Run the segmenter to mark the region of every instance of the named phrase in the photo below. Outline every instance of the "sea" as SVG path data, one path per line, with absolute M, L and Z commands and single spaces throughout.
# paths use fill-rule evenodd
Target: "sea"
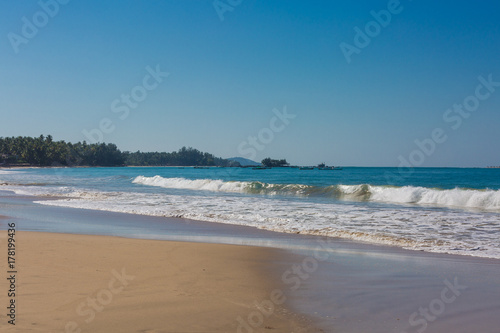
M 0 170 L 0 190 L 11 191 L 19 195 L 36 196 L 36 204 L 164 217 L 177 217 L 195 220 L 247 226 L 283 233 L 318 235 L 348 239 L 360 242 L 388 245 L 413 250 L 494 258 L 500 258 L 500 168 L 393 168 L 345 167 L 340 170 L 301 170 L 297 168 L 278 168 L 255 170 L 251 168 L 135 167 L 112 168 L 37 168 Z

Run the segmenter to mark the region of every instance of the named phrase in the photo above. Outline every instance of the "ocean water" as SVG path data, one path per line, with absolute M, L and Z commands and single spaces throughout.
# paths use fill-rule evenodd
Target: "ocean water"
M 346 238 L 358 241 L 397 246 L 407 249 L 495 258 L 500 258 L 500 169 L 434 168 L 417 168 L 413 169 L 348 167 L 341 170 L 303 170 L 288 168 L 257 170 L 238 168 L 215 168 L 203 169 L 167 167 L 130 168 L 63 168 L 0 170 L 0 190 L 12 191 L 20 195 L 49 196 L 55 200 L 39 200 L 38 204 L 157 216 L 178 217 L 204 221 L 250 226 L 279 232 L 309 234 Z

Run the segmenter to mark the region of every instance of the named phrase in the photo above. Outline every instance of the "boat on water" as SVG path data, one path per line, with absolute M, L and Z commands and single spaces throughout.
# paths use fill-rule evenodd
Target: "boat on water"
M 259 167 L 253 167 L 252 170 L 260 170 L 271 169 L 271 167 L 257 166 Z
M 324 163 L 320 163 L 320 165 L 319 163 L 317 167 L 319 171 L 320 170 L 342 170 L 342 168 L 341 167 L 329 166 L 328 166 Z
M 300 167 L 299 170 L 314 170 L 314 167 Z

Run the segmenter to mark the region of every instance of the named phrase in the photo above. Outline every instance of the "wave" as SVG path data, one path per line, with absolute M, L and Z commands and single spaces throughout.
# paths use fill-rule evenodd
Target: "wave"
M 66 198 L 52 200 L 34 201 L 38 204 L 154 216 L 172 217 L 253 227 L 279 232 L 307 234 L 341 238 L 378 244 L 402 247 L 407 249 L 478 256 L 496 258 L 500 258 L 500 245 L 497 237 L 499 222 L 498 214 L 424 208 L 416 209 L 409 207 L 388 207 L 331 203 L 251 196 L 242 196 L 237 200 L 229 199 L 225 196 L 207 196 L 187 193 L 180 195 L 161 193 L 120 192 L 68 191 Z
M 368 201 L 401 204 L 411 204 L 439 206 L 473 209 L 500 210 L 500 190 L 494 190 L 486 189 L 482 190 L 457 188 L 453 189 L 444 189 L 409 186 L 398 187 L 394 186 L 379 186 L 366 184 L 354 185 L 342 185 L 318 186 L 299 184 L 274 184 L 259 182 L 229 181 L 207 179 L 165 178 L 158 176 L 151 177 L 137 176 L 132 183 L 174 189 L 204 190 L 209 191 L 254 194 L 314 197 L 328 197 L 340 200 Z
M 248 183 L 236 181 L 232 182 L 226 182 L 221 180 L 201 179 L 192 180 L 183 178 L 164 178 L 160 176 L 148 177 L 138 176 L 131 182 L 138 184 L 161 187 L 165 188 L 180 189 L 203 190 L 222 192 L 245 192 L 245 189 Z
M 463 189 L 459 188 L 451 189 L 435 189 L 420 187 L 407 186 L 395 188 L 386 188 L 378 186 L 376 187 L 371 187 L 371 193 L 370 200 L 375 201 L 401 203 L 408 203 L 424 205 L 432 205 L 456 207 L 467 208 L 473 208 L 493 210 L 500 210 L 500 190 L 491 190 Z
M 8 170 L 0 170 L 0 175 L 5 175 L 20 174 L 25 172 L 22 171 L 14 170 L 10 170 L 10 169 Z

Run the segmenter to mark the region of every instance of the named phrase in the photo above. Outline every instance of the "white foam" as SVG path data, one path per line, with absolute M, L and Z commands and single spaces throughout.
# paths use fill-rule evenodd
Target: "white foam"
M 204 179 L 166 178 L 159 176 L 149 177 L 139 176 L 134 179 L 132 183 L 175 189 L 205 190 L 219 192 L 232 192 L 275 195 L 275 194 L 301 196 L 330 195 L 339 199 L 360 200 L 401 204 L 412 204 L 442 206 L 464 208 L 471 208 L 491 210 L 500 210 L 500 190 L 495 190 L 450 189 L 448 190 L 409 186 L 400 187 L 382 186 L 374 186 L 365 184 L 355 185 L 334 185 L 324 188 L 298 184 L 270 184 L 258 182 L 223 181 L 223 180 Z
M 19 174 L 23 173 L 23 171 L 15 170 L 10 170 L 0 169 L 0 175 L 6 175 Z
M 493 210 L 500 210 L 500 191 L 496 190 L 481 190 L 461 189 L 457 188 L 447 190 L 408 186 L 396 188 L 392 187 L 370 186 L 371 195 L 369 200 L 393 203 L 406 203 L 453 207 L 468 208 L 475 208 Z
M 149 177 L 139 176 L 133 180 L 133 183 L 166 188 L 199 190 L 204 190 L 220 192 L 244 192 L 244 188 L 249 184 L 246 182 L 241 182 L 237 181 L 231 182 L 226 182 L 221 180 L 201 179 L 192 180 L 183 178 L 164 178 L 160 176 Z
M 39 204 L 157 216 L 176 217 L 206 221 L 241 225 L 282 232 L 312 234 L 346 238 L 360 241 L 397 246 L 409 249 L 500 258 L 500 240 L 497 236 L 500 231 L 500 216 L 496 214 L 473 212 L 404 207 L 390 208 L 386 206 L 372 207 L 356 204 L 317 203 L 275 198 L 246 196 L 235 199 L 227 196 L 179 195 L 110 192 L 80 193 L 77 199 L 72 191 L 73 198 L 51 201 L 40 201 Z
M 458 189 L 442 190 L 419 187 L 398 187 L 359 185 L 333 185 L 325 188 L 296 184 L 270 184 L 254 182 L 227 182 L 220 180 L 150 177 L 140 177 L 133 180 L 137 184 L 184 190 L 173 194 L 164 191 L 150 192 L 139 186 L 126 187 L 135 192 L 113 192 L 69 186 L 45 186 L 3 185 L 0 189 L 13 191 L 19 194 L 59 197 L 65 197 L 59 200 L 43 200 L 38 204 L 168 217 L 179 217 L 197 220 L 249 226 L 281 232 L 313 234 L 345 238 L 379 244 L 393 245 L 410 249 L 444 253 L 462 254 L 485 257 L 500 258 L 500 215 L 497 211 L 499 204 L 499 192 L 492 190 L 472 190 Z M 378 203 L 367 204 L 335 200 L 303 200 L 300 196 L 333 196 L 338 199 L 361 200 L 370 200 Z M 253 193 L 259 195 L 207 195 L 200 190 L 233 193 Z M 436 206 L 458 207 L 462 209 L 435 209 Z M 289 197 L 268 196 L 263 194 L 283 194 Z M 481 208 L 473 211 L 461 208 Z

